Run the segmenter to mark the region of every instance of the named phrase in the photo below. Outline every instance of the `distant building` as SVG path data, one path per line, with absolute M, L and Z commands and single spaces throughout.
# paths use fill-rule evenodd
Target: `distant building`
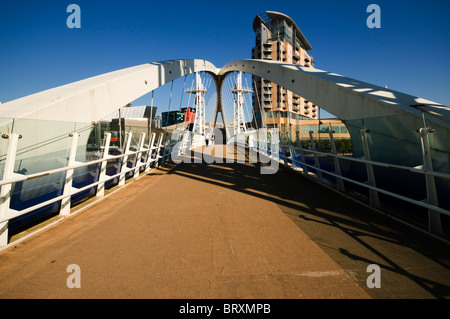
M 336 118 L 329 118 L 320 120 L 310 119 L 300 121 L 300 125 L 297 132 L 299 140 L 303 143 L 309 144 L 312 135 L 318 149 L 322 151 L 326 151 L 331 150 L 330 136 L 329 132 L 332 131 L 337 149 L 336 151 L 340 153 L 348 153 L 352 151 L 352 147 L 350 134 L 347 128 L 343 122 Z
M 181 110 L 180 111 L 184 113 L 184 120 L 185 122 L 189 122 L 189 124 L 194 124 L 195 118 L 195 112 L 196 112 L 195 108 L 189 107 L 185 107 L 187 108 L 181 108 Z
M 178 111 L 170 111 L 166 112 L 162 112 L 161 114 L 161 118 L 162 122 L 161 123 L 162 127 L 165 127 L 185 122 L 185 116 L 184 112 Z
M 128 105 L 117 110 L 101 120 L 104 121 L 111 121 L 112 119 L 123 118 L 132 119 L 130 118 L 137 119 L 142 119 L 144 118 L 153 120 L 155 118 L 157 107 L 147 106 L 132 106 Z
M 194 124 L 196 111 L 195 108 L 187 107 L 186 107 L 179 110 L 163 112 L 161 114 L 161 127 L 165 127 L 182 123 L 188 123 L 189 125 Z
M 255 17 L 253 23 L 253 27 L 256 37 L 255 47 L 252 50 L 252 58 L 257 59 L 274 60 L 314 68 L 314 61 L 312 56 L 306 52 L 313 49 L 294 21 L 286 15 L 281 13 L 271 11 L 268 11 Z M 265 111 L 267 115 L 265 118 L 267 127 L 278 127 L 284 135 L 289 128 L 292 137 L 295 133 L 295 127 L 298 126 L 298 121 L 305 118 L 318 119 L 318 107 L 311 102 L 295 94 L 276 84 L 258 77 L 253 77 L 253 104 L 256 122 L 260 127 L 263 122 L 261 111 Z
M 314 120 L 312 119 L 308 120 L 304 120 L 300 123 L 299 136 L 302 141 L 311 139 L 309 133 L 311 132 L 314 139 L 316 139 L 320 137 L 324 139 L 329 139 L 329 130 L 333 131 L 333 135 L 335 139 L 349 139 L 350 135 L 348 130 L 344 123 L 336 118 L 327 118 L 329 119 Z

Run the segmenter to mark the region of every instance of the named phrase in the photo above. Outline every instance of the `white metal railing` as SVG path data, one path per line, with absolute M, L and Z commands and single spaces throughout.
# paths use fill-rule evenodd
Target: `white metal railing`
M 156 145 L 154 145 L 155 141 L 156 133 L 152 134 L 151 142 L 149 141 L 148 147 L 144 147 L 145 133 L 140 134 L 138 146 L 136 151 L 130 151 L 132 133 L 128 132 L 126 140 L 124 153 L 119 155 L 109 155 L 109 151 L 111 138 L 111 133 L 107 133 L 105 138 L 103 155 L 101 159 L 85 162 L 75 162 L 79 133 L 72 133 L 69 135 L 72 139 L 68 162 L 67 166 L 38 173 L 27 175 L 18 174 L 14 172 L 14 167 L 17 151 L 18 141 L 21 135 L 17 134 L 3 135 L 2 137 L 8 139 L 8 148 L 4 167 L 3 178 L 0 182 L 1 189 L 0 194 L 0 247 L 8 244 L 8 222 L 12 219 L 28 213 L 56 202 L 61 201 L 60 215 L 65 216 L 70 215 L 71 201 L 72 196 L 96 186 L 97 186 L 96 197 L 104 197 L 105 183 L 118 177 L 118 186 L 124 186 L 126 177 L 129 172 L 133 172 L 133 178 L 137 178 L 142 167 L 146 173 L 150 170 L 152 163 L 155 163 L 155 167 L 164 164 L 167 157 L 171 157 L 171 150 L 178 141 L 168 143 L 164 146 L 163 139 L 164 133 L 160 133 Z M 12 184 L 51 175 L 62 172 L 66 172 L 65 181 L 63 188 L 62 195 L 53 198 L 24 209 L 18 210 L 11 209 L 10 205 L 12 192 Z M 89 166 L 101 163 L 98 180 L 85 186 L 78 188 L 72 187 L 72 181 L 73 173 L 75 169 Z M 120 171 L 113 175 L 106 175 L 106 166 L 108 161 L 114 161 L 120 159 Z M 128 157 L 135 155 L 134 163 L 132 167 L 127 167 Z M 143 162 L 142 155 L 146 156 Z
M 172 148 L 180 141 L 173 141 L 164 146 L 162 132 L 155 146 L 155 138 L 157 134 L 153 133 L 147 147 L 144 147 L 145 133 L 141 134 L 136 151 L 131 151 L 130 147 L 132 135 L 130 131 L 126 137 L 124 153 L 119 155 L 109 155 L 111 134 L 107 132 L 103 148 L 103 155 L 101 159 L 85 162 L 75 162 L 78 139 L 78 133 L 69 134 L 72 139 L 68 164 L 64 167 L 28 175 L 16 174 L 14 170 L 18 142 L 20 135 L 16 134 L 4 135 L 3 138 L 8 138 L 8 149 L 4 167 L 3 178 L 0 182 L 0 247 L 8 243 L 8 222 L 12 219 L 56 202 L 61 201 L 60 215 L 65 216 L 70 214 L 71 199 L 74 195 L 97 186 L 96 197 L 104 197 L 105 183 L 119 177 L 118 185 L 123 186 L 128 173 L 133 172 L 133 178 L 137 178 L 142 167 L 145 172 L 149 172 L 152 162 L 156 166 L 164 164 L 167 157 L 171 156 Z M 332 129 L 329 133 L 332 152 L 321 152 L 316 150 L 312 133 L 310 132 L 311 149 L 305 149 L 299 146 L 280 144 L 278 137 L 272 135 L 269 139 L 265 130 L 263 136 L 257 133 L 256 150 L 263 155 L 279 161 L 286 166 L 310 177 L 309 168 L 316 170 L 314 175 L 320 182 L 324 182 L 322 172 L 336 178 L 336 187 L 339 192 L 345 192 L 344 181 L 366 188 L 369 192 L 370 205 L 376 208 L 380 207 L 378 192 L 428 209 L 429 219 L 429 232 L 438 236 L 442 236 L 442 227 L 439 214 L 450 215 L 450 211 L 438 206 L 434 177 L 450 179 L 450 174 L 434 171 L 432 166 L 428 141 L 428 135 L 431 131 L 427 129 L 418 130 L 421 139 L 423 159 L 423 169 L 374 161 L 371 160 L 366 135 L 368 131 L 360 130 L 365 158 L 357 158 L 337 155 Z M 65 181 L 62 195 L 21 210 L 10 209 L 10 203 L 12 192 L 12 184 L 59 173 L 66 172 Z M 421 201 L 388 191 L 377 186 L 373 170 L 373 166 L 388 168 L 419 174 L 425 176 L 427 196 L 426 200 Z M 76 189 L 72 185 L 72 177 L 75 169 L 89 166 L 101 163 L 97 181 Z M 365 164 L 367 172 L 368 181 L 364 183 L 342 175 L 339 160 L 345 160 Z M 333 157 L 335 170 L 331 172 L 320 167 L 319 156 Z M 106 162 L 120 160 L 120 170 L 113 175 L 106 175 Z M 307 164 L 305 158 L 307 153 L 313 155 L 315 164 Z M 130 156 L 135 156 L 133 167 L 127 167 L 127 163 Z M 274 144 L 278 146 L 276 150 L 277 154 L 273 154 L 274 149 L 269 149 L 269 145 Z M 279 156 L 279 148 L 283 154 L 283 161 Z M 296 153 L 300 153 L 300 161 L 295 158 Z M 288 150 L 291 156 L 285 156 Z
M 371 160 L 367 139 L 368 130 L 360 130 L 364 153 L 364 158 L 358 158 L 343 156 L 337 154 L 334 140 L 333 131 L 329 129 L 330 140 L 332 152 L 326 152 L 316 151 L 315 144 L 311 131 L 310 136 L 311 149 L 305 149 L 299 146 L 279 144 L 279 149 L 283 156 L 283 160 L 280 159 L 279 154 L 273 154 L 269 149 L 270 141 L 268 138 L 258 139 L 257 148 L 258 152 L 273 159 L 277 160 L 284 165 L 307 176 L 311 175 L 307 168 L 314 169 L 316 173 L 312 175 L 320 182 L 324 184 L 323 173 L 336 178 L 336 190 L 342 193 L 345 193 L 344 181 L 366 188 L 369 192 L 370 205 L 375 208 L 380 208 L 380 203 L 378 197 L 378 193 L 384 194 L 397 199 L 428 209 L 428 231 L 434 235 L 441 237 L 443 233 L 440 214 L 450 216 L 450 211 L 439 206 L 437 196 L 435 181 L 435 177 L 450 179 L 450 174 L 434 171 L 432 164 L 428 139 L 428 134 L 435 131 L 425 128 L 418 129 L 421 141 L 423 160 L 423 168 L 418 168 L 374 161 Z M 377 186 L 373 166 L 388 168 L 423 175 L 425 179 L 427 198 L 421 201 L 383 189 Z M 366 167 L 368 182 L 361 182 L 342 175 L 339 160 L 343 160 L 365 164 Z M 334 171 L 327 170 L 320 167 L 318 155 L 332 157 L 334 161 Z M 307 164 L 305 158 L 307 153 L 312 154 L 314 158 L 314 164 Z M 294 158 L 300 153 L 300 160 Z M 296 139 L 300 140 L 298 134 Z M 286 156 L 288 150 L 290 155 Z

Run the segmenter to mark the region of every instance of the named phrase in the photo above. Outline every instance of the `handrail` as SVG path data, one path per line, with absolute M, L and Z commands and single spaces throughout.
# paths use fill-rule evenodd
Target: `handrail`
M 78 164 L 75 164 L 56 169 L 46 171 L 32 174 L 28 175 L 24 175 L 21 177 L 12 178 L 3 180 L 0 181 L 0 186 L 19 182 L 33 179 L 50 175 L 70 170 L 98 164 L 107 161 L 105 162 L 111 161 L 122 158 L 126 156 L 137 155 L 135 154 L 142 153 L 152 151 L 160 147 L 154 146 L 151 148 L 146 149 L 118 155 L 108 155 L 108 157 L 104 159 L 100 159 L 87 162 L 78 162 Z
M 450 174 L 439 172 L 432 170 L 428 170 L 405 166 L 375 161 L 369 161 L 364 159 L 344 156 L 326 152 L 315 151 L 310 149 L 305 149 L 294 146 L 287 145 L 283 144 L 278 145 L 285 148 L 291 148 L 297 150 L 315 154 L 328 156 L 340 159 L 352 161 L 366 164 L 370 164 L 382 167 L 389 168 L 397 169 L 403 171 L 405 171 L 427 175 L 431 175 L 436 177 L 449 178 L 450 180 Z M 295 162 L 304 164 L 300 160 Z
M 156 133 L 153 133 L 153 137 L 146 148 L 143 147 L 143 141 L 145 137 L 145 133 L 141 134 L 138 150 L 134 151 L 129 151 L 130 143 L 127 143 L 123 153 L 119 155 L 111 155 L 107 154 L 110 146 L 110 132 L 105 140 L 103 158 L 98 159 L 86 162 L 78 162 L 74 161 L 78 137 L 78 133 L 73 133 L 68 136 L 73 137 L 70 158 L 67 166 L 28 175 L 24 175 L 13 172 L 13 166 L 17 152 L 17 142 L 19 138 L 19 134 L 12 134 L 7 138 L 10 138 L 7 155 L 5 163 L 4 175 L 5 179 L 0 181 L 2 202 L 0 204 L 0 247 L 7 244 L 7 237 L 8 227 L 6 223 L 10 220 L 56 202 L 61 201 L 61 206 L 63 206 L 64 200 L 70 210 L 70 198 L 74 195 L 105 183 L 119 177 L 119 186 L 123 185 L 120 180 L 124 183 L 125 175 L 132 171 L 135 172 L 135 178 L 137 178 L 136 172 L 141 170 L 142 167 L 149 167 L 154 162 L 159 163 L 160 160 L 165 161 L 165 158 L 171 156 L 171 149 L 179 142 L 170 140 L 168 143 L 163 143 L 163 133 L 159 133 L 159 139 L 154 146 Z M 66 180 L 63 187 L 63 194 L 48 200 L 20 210 L 15 210 L 10 207 L 10 202 L 12 186 L 15 183 L 52 175 L 66 171 Z M 71 177 L 75 169 L 94 165 L 104 163 L 100 169 L 98 180 L 82 187 L 78 188 L 73 187 Z M 106 168 L 106 162 L 116 160 L 121 160 L 121 168 L 113 175 L 108 175 L 102 174 L 102 170 Z M 131 168 L 127 168 L 128 157 L 136 155 L 135 162 Z M 68 215 L 68 208 L 61 208 L 60 215 Z M 139 154 L 148 154 L 144 162 Z M 97 189 L 97 196 L 103 196 L 103 191 L 101 195 Z M 128 141 L 131 139 L 131 132 L 129 135 Z
M 450 211 L 446 210 L 437 206 L 431 205 L 421 201 L 415 200 L 405 196 L 401 195 L 376 187 L 345 177 L 326 170 L 321 168 L 317 168 L 316 166 L 299 161 L 292 159 L 291 160 L 301 164 L 315 169 L 332 176 L 367 188 L 399 199 L 421 206 L 425 208 L 431 209 L 450 216 Z M 445 177 L 450 178 L 450 175 Z M 373 164 L 376 162 L 370 162 Z M 303 150 L 306 151 L 308 150 Z
M 428 232 L 440 238 L 443 234 L 442 226 L 439 214 L 450 216 L 450 210 L 439 207 L 436 194 L 435 177 L 439 178 L 450 179 L 450 174 L 442 172 L 434 171 L 431 163 L 430 152 L 430 147 L 427 134 L 435 132 L 427 128 L 422 128 L 417 130 L 420 135 L 422 148 L 423 162 L 422 168 L 387 163 L 371 160 L 366 135 L 369 131 L 364 129 L 360 130 L 364 151 L 364 157 L 360 158 L 350 157 L 336 154 L 336 152 L 323 152 L 312 149 L 306 149 L 297 146 L 286 144 L 277 144 L 277 148 L 273 150 L 269 150 L 270 139 L 274 136 L 259 138 L 256 139 L 256 149 L 258 153 L 263 154 L 271 158 L 296 171 L 301 171 L 297 164 L 302 164 L 301 170 L 305 175 L 309 175 L 308 168 L 316 169 L 318 182 L 323 183 L 322 172 L 336 178 L 336 187 L 338 192 L 345 193 L 343 181 L 349 182 L 365 188 L 369 190 L 370 200 L 370 205 L 376 208 L 380 207 L 378 193 L 384 194 L 403 201 L 428 209 Z M 398 194 L 376 186 L 375 177 L 371 166 L 375 166 L 398 170 L 423 175 L 425 178 L 426 194 L 426 199 L 422 201 Z M 341 175 L 340 168 L 339 159 L 349 161 L 365 164 L 369 181 L 365 183 Z M 326 156 L 334 158 L 335 171 L 329 171 L 320 167 L 317 156 L 320 155 Z M 306 154 L 313 154 L 315 158 L 315 164 L 307 164 L 305 158 Z M 333 132 L 330 130 L 330 141 L 334 146 L 334 139 Z M 310 134 L 311 145 L 314 146 L 313 136 Z M 299 161 L 295 157 L 299 152 L 301 156 Z M 290 156 L 286 155 L 289 149 Z M 282 153 L 283 160 L 279 157 Z M 292 165 L 287 162 L 292 160 Z M 274 150 L 278 154 L 272 154 Z
M 79 163 L 60 168 L 46 171 L 23 176 L 14 178 L 6 179 L 0 181 L 0 186 L 19 182 L 33 179 L 50 175 L 70 170 L 93 165 L 101 163 L 107 161 L 105 162 L 111 161 L 122 158 L 126 156 L 130 156 L 151 151 L 164 147 L 171 147 L 177 143 L 170 143 L 162 147 L 155 146 L 149 148 L 122 154 L 118 155 L 108 155 L 108 157 L 104 159 L 100 159 L 87 162 L 77 162 Z M 164 157 L 168 157 L 168 154 L 165 154 Z

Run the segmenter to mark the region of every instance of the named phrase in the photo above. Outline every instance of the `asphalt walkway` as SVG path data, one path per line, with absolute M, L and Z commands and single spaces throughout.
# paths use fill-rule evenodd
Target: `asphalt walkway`
M 448 246 L 395 223 L 287 169 L 281 169 L 274 175 L 260 175 L 260 164 L 240 163 L 182 163 L 178 165 L 169 164 L 145 175 L 74 215 L 0 252 L 0 298 L 303 298 L 450 298 L 450 276 Z M 378 264 L 381 268 L 381 288 L 369 289 L 366 284 L 369 264 Z M 70 265 L 78 265 L 80 288 L 68 288 L 67 282 L 72 273 L 67 271 Z

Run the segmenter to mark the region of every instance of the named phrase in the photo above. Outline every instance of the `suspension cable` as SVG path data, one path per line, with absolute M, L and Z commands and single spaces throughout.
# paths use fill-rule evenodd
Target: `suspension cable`
M 256 129 L 258 130 L 258 125 L 256 120 L 256 116 L 254 111 L 253 104 L 252 106 L 250 102 L 249 105 L 251 107 L 253 115 L 254 116 Z M 249 87 L 248 85 L 247 78 L 245 78 L 247 88 L 248 87 Z
M 183 86 L 181 94 L 180 105 L 179 109 L 181 113 L 182 105 L 182 104 L 184 92 L 186 80 L 187 75 L 185 75 L 184 78 Z M 176 124 L 176 130 L 178 127 L 178 120 Z
M 149 140 L 149 143 L 151 143 L 151 138 L 150 136 L 152 132 L 153 113 L 153 102 L 154 94 L 154 90 L 152 90 L 151 105 L 150 120 L 149 137 L 148 136 Z M 155 124 L 155 130 L 156 128 L 156 122 Z M 150 148 L 152 146 L 151 144 Z
M 174 80 L 172 80 L 171 83 L 171 89 L 169 97 L 168 109 L 167 114 L 167 119 L 168 119 L 166 124 L 168 124 L 170 108 L 171 104 L 172 96 L 173 86 Z M 166 125 L 165 127 L 167 130 L 168 125 Z
M 266 124 L 266 129 L 267 127 L 266 118 L 266 114 L 264 113 L 263 112 L 261 108 L 261 100 L 259 98 L 258 93 L 258 89 L 256 83 L 257 82 L 253 79 L 255 89 L 256 97 L 257 102 L 258 100 L 259 112 L 260 110 L 262 128 L 264 128 L 264 124 Z M 262 86 L 262 78 L 260 78 L 261 84 L 261 88 Z M 264 123 L 263 121 L 264 119 Z

